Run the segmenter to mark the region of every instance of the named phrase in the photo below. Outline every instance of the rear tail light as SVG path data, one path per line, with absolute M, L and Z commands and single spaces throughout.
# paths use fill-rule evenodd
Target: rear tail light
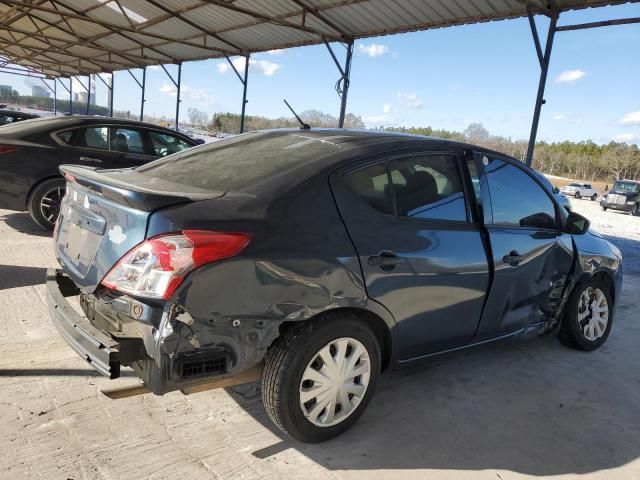
M 17 147 L 10 145 L 0 145 L 0 155 L 11 153 L 15 152 L 17 149 Z
M 231 233 L 191 230 L 187 230 L 180 233 L 164 235 L 147 240 L 135 247 L 119 260 L 102 281 L 103 286 L 128 294 L 149 298 L 168 299 L 182 282 L 187 274 L 203 265 L 234 256 L 244 249 L 250 240 L 249 235 L 242 233 Z

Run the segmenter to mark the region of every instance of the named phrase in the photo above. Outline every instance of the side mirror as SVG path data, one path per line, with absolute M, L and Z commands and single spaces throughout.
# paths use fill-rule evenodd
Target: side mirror
M 588 230 L 590 225 L 590 221 L 581 215 L 573 211 L 569 212 L 569 213 L 564 226 L 564 232 L 571 234 L 580 235 L 586 233 Z
M 554 186 L 552 190 L 554 194 L 559 194 L 560 192 L 559 188 L 556 186 Z
M 196 138 L 195 140 L 194 138 L 196 145 L 201 145 L 205 143 L 205 140 L 201 138 Z

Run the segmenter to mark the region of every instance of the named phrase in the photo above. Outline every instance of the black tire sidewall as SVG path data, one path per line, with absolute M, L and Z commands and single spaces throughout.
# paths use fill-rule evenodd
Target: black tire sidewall
M 611 331 L 613 320 L 613 309 L 614 305 L 609 288 L 605 283 L 598 279 L 592 279 L 581 282 L 577 285 L 566 305 L 562 328 L 566 337 L 567 337 L 573 347 L 586 351 L 594 350 L 600 347 L 607 339 Z M 577 317 L 578 313 L 578 304 L 583 291 L 588 287 L 600 289 L 606 297 L 609 310 L 609 316 L 606 329 L 603 336 L 594 341 L 588 340 L 579 326 Z
M 34 222 L 38 224 L 42 228 L 46 230 L 53 230 L 54 225 L 43 216 L 40 209 L 40 203 L 44 194 L 57 186 L 66 187 L 64 179 L 60 178 L 53 178 L 42 182 L 35 187 L 31 193 L 28 199 L 27 205 L 29 213 Z
M 297 353 L 291 362 L 296 367 L 289 372 L 284 372 L 283 390 L 279 393 L 287 398 L 281 398 L 282 404 L 288 412 L 281 418 L 285 430 L 293 437 L 304 442 L 321 442 L 338 435 L 352 426 L 362 414 L 373 396 L 379 375 L 381 362 L 380 348 L 375 335 L 364 322 L 350 315 L 346 315 L 335 318 L 315 321 L 309 335 L 302 336 L 298 345 Z M 370 380 L 364 398 L 353 413 L 344 420 L 333 427 L 318 427 L 312 424 L 304 415 L 299 404 L 299 386 L 305 369 L 314 356 L 331 341 L 343 337 L 351 337 L 361 342 L 367 350 L 371 364 Z

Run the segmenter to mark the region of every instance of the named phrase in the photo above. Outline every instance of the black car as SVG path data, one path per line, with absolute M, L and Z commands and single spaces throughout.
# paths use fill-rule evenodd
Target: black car
M 342 130 L 281 130 L 246 134 L 189 150 L 135 169 L 111 170 L 74 166 L 61 167 L 68 182 L 54 243 L 62 270 L 48 270 L 47 291 L 50 315 L 63 337 L 94 368 L 113 379 L 119 376 L 121 364 L 131 366 L 150 391 L 159 395 L 175 390 L 188 391 L 221 378 L 230 382 L 261 377 L 263 402 L 270 417 L 284 431 L 304 442 L 323 441 L 352 426 L 371 399 L 381 371 L 435 355 L 529 332 L 556 333 L 564 344 L 590 351 L 602 345 L 611 330 L 615 302 L 621 291 L 622 261 L 619 249 L 589 229 L 588 219 L 562 208 L 533 171 L 510 157 L 470 145 L 417 136 Z M 78 315 L 65 297 L 77 295 L 85 315 Z
M 601 200 L 600 204 L 603 210 L 611 209 L 624 211 L 636 216 L 640 216 L 640 182 L 632 180 L 617 180 L 613 185 L 611 189 Z
M 0 208 L 23 211 L 28 210 L 36 223 L 50 230 L 56 221 L 65 184 L 58 167 L 63 164 L 73 164 L 111 168 L 121 168 L 139 166 L 161 157 L 184 150 L 201 142 L 167 129 L 149 124 L 112 118 L 85 116 L 66 116 L 41 118 L 0 127 Z
M 30 119 L 39 118 L 39 115 L 13 110 L 0 109 L 0 126 L 11 124 L 21 121 Z

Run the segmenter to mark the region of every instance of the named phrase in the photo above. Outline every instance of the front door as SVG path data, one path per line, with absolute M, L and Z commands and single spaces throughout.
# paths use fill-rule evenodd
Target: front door
M 527 171 L 514 163 L 485 154 L 476 154 L 476 165 L 485 172 L 483 198 L 485 222 L 492 250 L 494 269 L 493 281 L 476 340 L 481 340 L 515 332 L 532 324 L 538 323 L 554 313 L 566 284 L 573 261 L 573 249 L 570 235 L 562 234 L 559 228 L 559 212 L 551 194 Z
M 463 166 L 455 152 L 435 152 L 407 154 L 379 160 L 371 164 L 332 175 L 332 186 L 340 211 L 358 253 L 368 295 L 386 307 L 396 319 L 401 339 L 400 359 L 407 359 L 463 345 L 471 341 L 477 329 L 489 283 L 489 268 L 479 225 L 470 221 L 468 202 L 470 183 L 462 181 Z

